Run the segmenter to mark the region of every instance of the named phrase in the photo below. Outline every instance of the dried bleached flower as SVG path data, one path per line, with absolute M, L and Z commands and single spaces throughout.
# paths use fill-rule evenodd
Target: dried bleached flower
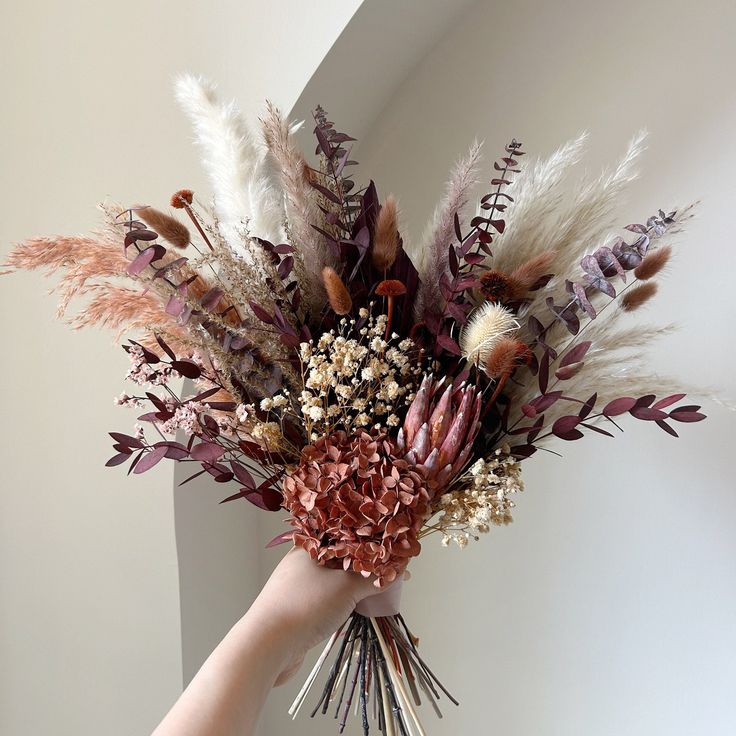
M 514 504 L 510 496 L 523 490 L 520 464 L 511 454 L 507 445 L 496 449 L 491 457 L 478 459 L 462 477 L 463 487 L 439 497 L 440 516 L 427 533 L 434 531 L 442 532 L 442 545 L 447 546 L 452 540 L 461 548 L 465 547 L 470 538 L 478 540 L 478 533 L 487 533 L 492 525 L 504 525 L 511 522 Z
M 460 335 L 460 348 L 464 357 L 470 362 L 480 365 L 485 364 L 491 351 L 497 342 L 503 337 L 509 335 L 518 329 L 519 325 L 512 312 L 500 305 L 489 302 L 474 311 Z

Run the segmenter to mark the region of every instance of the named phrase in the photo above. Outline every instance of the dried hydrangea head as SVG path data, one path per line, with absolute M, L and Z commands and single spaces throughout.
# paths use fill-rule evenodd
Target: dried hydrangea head
M 356 571 L 366 577 L 376 575 L 375 586 L 381 587 L 395 580 L 405 568 L 409 559 L 420 553 L 419 532 L 428 514 L 430 495 L 422 475 L 397 454 L 395 444 L 387 435 L 359 431 L 352 436 L 340 431 L 304 448 L 299 466 L 283 482 L 284 507 L 291 513 L 290 523 L 295 527 L 294 542 L 320 564 Z

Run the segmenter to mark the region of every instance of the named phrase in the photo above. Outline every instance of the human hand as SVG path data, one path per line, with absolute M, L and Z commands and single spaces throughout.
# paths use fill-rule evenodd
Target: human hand
M 275 685 L 283 684 L 298 670 L 308 650 L 331 635 L 348 617 L 360 602 L 370 597 L 384 594 L 399 584 L 398 580 L 378 591 L 373 583 L 373 578 L 365 578 L 357 573 L 327 568 L 315 563 L 304 549 L 294 547 L 284 557 L 274 571 L 248 613 L 278 623 L 277 627 L 288 644 L 287 655 Z

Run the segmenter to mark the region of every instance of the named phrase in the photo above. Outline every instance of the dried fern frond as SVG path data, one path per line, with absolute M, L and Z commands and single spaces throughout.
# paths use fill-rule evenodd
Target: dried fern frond
M 463 357 L 470 362 L 483 365 L 487 362 L 489 354 L 501 338 L 508 335 L 518 329 L 519 325 L 511 311 L 497 304 L 488 302 L 472 313 L 469 320 L 460 334 L 459 344 Z

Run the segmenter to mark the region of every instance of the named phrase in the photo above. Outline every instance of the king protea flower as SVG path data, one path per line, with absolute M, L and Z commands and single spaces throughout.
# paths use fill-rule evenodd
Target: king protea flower
M 481 397 L 474 386 L 462 384 L 458 387 L 449 384 L 442 392 L 441 385 L 432 377 L 426 376 L 408 410 L 403 426 L 398 432 L 397 447 L 404 452 L 405 459 L 421 470 L 429 483 L 434 482 L 436 488 L 435 493 L 440 492 L 460 471 L 468 460 L 480 425 Z

